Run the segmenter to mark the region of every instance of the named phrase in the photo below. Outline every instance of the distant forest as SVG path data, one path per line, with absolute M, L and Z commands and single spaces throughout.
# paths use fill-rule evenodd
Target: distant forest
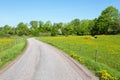
M 92 20 L 81 20 L 77 18 L 67 23 L 59 22 L 61 23 L 56 23 L 52 24 L 51 21 L 48 21 L 44 23 L 43 21 L 30 21 L 30 23 L 28 24 L 21 22 L 15 27 L 7 25 L 0 27 L 0 37 L 7 37 L 16 35 L 17 36 L 40 36 L 49 35 L 53 36 L 62 35 L 68 36 L 69 35 L 91 35 L 95 36 L 93 35 L 109 34 L 120 34 L 120 12 L 115 7 L 111 6 L 108 7 L 102 11 L 100 16 L 99 17 Z

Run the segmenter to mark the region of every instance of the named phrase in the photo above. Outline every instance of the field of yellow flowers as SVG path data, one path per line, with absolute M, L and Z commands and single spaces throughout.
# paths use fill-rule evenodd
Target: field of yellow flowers
M 96 36 L 98 37 L 96 38 L 89 36 L 70 36 L 66 37 L 62 36 L 54 37 L 42 37 L 38 39 L 40 40 L 55 46 L 60 49 L 67 53 L 72 57 L 77 60 L 81 63 L 86 65 L 90 69 L 96 72 L 96 71 L 99 72 L 102 70 L 106 70 L 111 74 L 115 75 L 116 77 L 116 75 L 120 77 L 119 74 L 120 76 L 120 44 L 119 39 L 120 41 L 120 35 L 98 35 L 100 36 Z M 103 65 L 105 66 L 102 66 Z
M 17 38 L 0 38 L 0 52 L 5 51 L 5 50 L 10 48 L 16 44 L 15 41 L 16 43 Z
M 21 52 L 22 51 L 23 51 L 25 47 L 27 42 L 26 43 L 26 39 L 22 38 L 0 38 L 0 68 L 4 66 L 7 62 L 11 61 L 18 56 Z

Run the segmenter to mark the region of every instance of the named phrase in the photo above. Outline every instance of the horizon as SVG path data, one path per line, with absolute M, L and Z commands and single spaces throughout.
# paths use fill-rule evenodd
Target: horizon
M 79 20 L 87 19 L 91 19 L 89 20 L 96 18 L 101 14 L 102 10 L 103 10 L 109 6 L 113 6 L 119 10 L 120 13 L 120 4 L 119 6 L 120 1 L 113 0 L 99 1 L 95 0 L 91 1 L 83 0 L 85 1 L 79 0 L 58 0 L 60 1 L 52 0 L 43 0 L 45 1 L 37 0 L 30 0 L 32 1 L 26 0 L 15 0 L 11 1 L 3 0 L 5 1 L 1 1 L 0 6 L 1 4 L 0 11 L 1 9 L 0 22 L 0 27 L 5 25 L 9 25 L 14 27 L 18 25 L 17 24 L 21 22 L 28 23 L 33 20 L 40 21 L 40 20 L 44 22 L 49 21 L 51 21 L 51 23 L 55 23 L 60 22 L 66 23 L 76 18 L 81 19 Z

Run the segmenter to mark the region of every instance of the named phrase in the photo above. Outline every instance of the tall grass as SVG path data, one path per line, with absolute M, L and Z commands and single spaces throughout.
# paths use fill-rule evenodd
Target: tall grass
M 7 62 L 14 60 L 14 58 L 15 58 L 23 51 L 27 44 L 27 41 L 24 39 L 9 49 L 6 50 L 0 53 L 0 68 L 4 66 Z

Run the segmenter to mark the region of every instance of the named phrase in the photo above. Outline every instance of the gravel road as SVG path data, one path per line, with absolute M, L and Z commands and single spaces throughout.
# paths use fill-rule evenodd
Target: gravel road
M 38 41 L 33 38 L 29 38 L 31 39 L 28 39 L 28 46 L 27 48 L 21 57 L 14 62 L 14 64 L 13 64 L 8 68 L 0 73 L 0 80 L 98 80 L 90 71 L 83 66 L 79 64 L 68 56 L 61 51 L 49 45 L 42 42 Z

